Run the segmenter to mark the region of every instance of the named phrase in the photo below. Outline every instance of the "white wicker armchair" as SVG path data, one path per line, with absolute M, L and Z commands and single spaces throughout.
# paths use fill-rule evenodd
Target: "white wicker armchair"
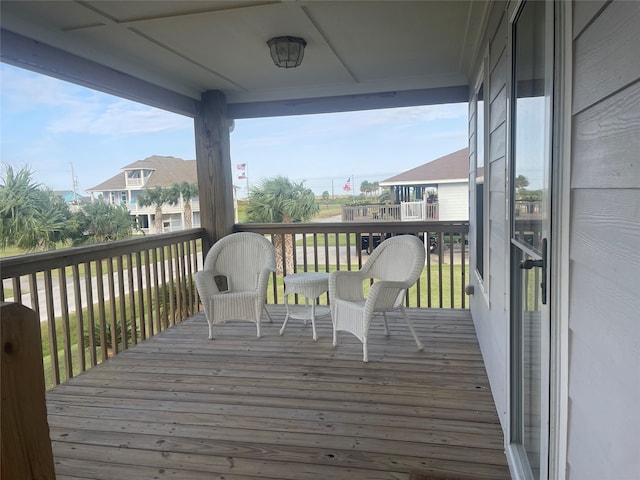
M 368 352 L 367 341 L 370 324 L 374 313 L 383 313 L 385 334 L 389 336 L 386 313 L 393 310 L 400 310 L 418 346 L 418 350 L 422 350 L 423 346 L 416 334 L 412 324 L 404 309 L 404 300 L 407 289 L 417 281 L 424 267 L 426 254 L 423 242 L 414 235 L 400 235 L 385 240 L 375 249 L 360 271 L 336 271 L 331 273 L 329 279 L 329 292 L 333 325 L 333 344 L 337 347 L 337 331 L 347 331 L 356 336 L 363 344 L 363 361 L 368 362 Z M 365 299 L 363 291 L 363 283 L 370 279 L 375 280 Z
M 209 339 L 213 339 L 213 325 L 224 323 L 229 320 L 246 320 L 256 323 L 258 337 L 260 337 L 260 321 L 264 310 L 271 319 L 265 307 L 267 285 L 270 273 L 275 271 L 275 250 L 272 244 L 264 237 L 255 233 L 244 232 L 227 235 L 214 244 L 206 256 L 203 270 L 195 275 L 196 288 L 203 303 L 209 327 Z M 221 279 L 227 283 L 227 291 L 221 291 L 216 281 Z

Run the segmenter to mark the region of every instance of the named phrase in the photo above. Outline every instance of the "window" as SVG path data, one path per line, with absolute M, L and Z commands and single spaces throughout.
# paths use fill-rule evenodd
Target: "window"
M 475 95 L 476 111 L 475 160 L 474 178 L 475 176 L 475 247 L 476 269 L 480 281 L 484 282 L 485 258 L 485 183 L 484 179 L 485 149 L 485 113 L 484 90 L 484 83 L 481 83 Z

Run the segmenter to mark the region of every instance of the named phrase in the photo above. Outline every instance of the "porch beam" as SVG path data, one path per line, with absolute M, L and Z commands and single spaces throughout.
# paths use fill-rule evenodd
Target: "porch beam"
M 239 119 L 325 113 L 367 110 L 374 109 L 467 102 L 469 97 L 469 88 L 466 84 L 460 86 L 412 90 L 336 96 L 246 103 L 234 103 L 228 105 L 228 117 L 234 119 Z
M 0 33 L 0 42 L 2 46 L 0 53 L 0 60 L 5 63 L 53 77 L 102 92 L 110 94 L 193 118 L 197 115 L 197 100 L 110 68 L 88 59 L 72 54 L 30 38 L 2 29 Z
M 219 91 L 207 91 L 202 94 L 198 114 L 195 119 L 196 160 L 199 192 L 201 225 L 205 232 L 203 240 L 203 253 L 207 252 L 213 243 L 222 237 L 232 232 L 234 220 L 232 175 L 230 157 L 230 146 L 229 127 L 230 121 L 227 116 L 227 105 L 225 95 Z

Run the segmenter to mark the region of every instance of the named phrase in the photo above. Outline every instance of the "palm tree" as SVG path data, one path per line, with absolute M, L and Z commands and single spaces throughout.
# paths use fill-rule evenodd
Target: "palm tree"
M 184 210 L 184 225 L 185 229 L 192 228 L 192 214 L 191 201 L 194 197 L 198 196 L 199 191 L 196 183 L 191 184 L 185 181 L 178 184 L 173 185 L 173 188 L 175 188 L 178 196 L 181 196 L 183 200 Z
M 330 196 L 329 192 L 325 190 L 322 194 L 322 198 L 325 203 L 327 208 L 329 207 L 329 202 Z
M 154 228 L 157 233 L 161 233 L 163 230 L 163 218 L 162 208 L 165 204 L 174 205 L 178 204 L 179 195 L 176 191 L 176 189 L 157 186 L 152 189 L 143 190 L 142 194 L 139 195 L 137 201 L 141 207 L 150 206 L 155 206 L 155 219 Z
M 249 222 L 260 223 L 290 223 L 307 221 L 320 210 L 315 200 L 315 195 L 311 189 L 304 187 L 304 182 L 291 182 L 288 178 L 280 176 L 264 180 L 250 191 L 247 209 L 247 217 Z M 293 236 L 286 236 L 286 240 L 283 239 L 284 235 L 275 235 L 274 240 L 274 246 L 276 250 L 276 258 L 278 273 L 282 274 L 286 264 L 286 272 L 293 273 Z M 285 259 L 283 259 L 282 247 L 284 242 Z
M 43 251 L 55 248 L 57 242 L 65 240 L 69 237 L 71 224 L 71 213 L 63 199 L 33 180 L 33 173 L 27 165 L 16 172 L 10 165 L 5 164 L 3 182 L 0 186 L 0 245 L 3 249 L 10 245 L 15 245 L 27 251 L 37 250 Z

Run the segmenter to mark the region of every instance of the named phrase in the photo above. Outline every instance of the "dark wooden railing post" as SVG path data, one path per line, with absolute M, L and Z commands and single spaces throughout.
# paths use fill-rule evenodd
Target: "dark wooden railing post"
M 55 479 L 52 449 L 49 433 L 45 400 L 45 387 L 39 319 L 34 311 L 22 305 L 14 303 L 1 303 L 0 308 L 0 344 L 2 348 L 0 359 L 0 398 L 1 426 L 0 430 L 1 458 L 0 470 L 3 479 Z

